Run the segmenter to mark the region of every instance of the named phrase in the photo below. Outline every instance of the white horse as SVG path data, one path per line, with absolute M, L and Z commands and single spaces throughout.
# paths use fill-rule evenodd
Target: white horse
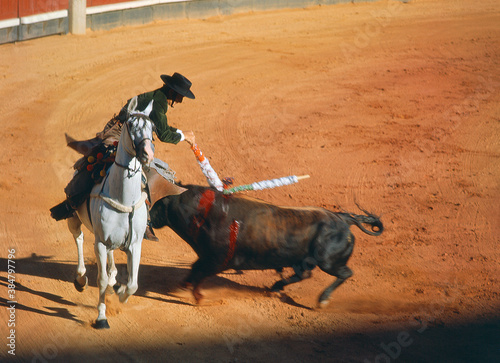
M 142 242 L 147 223 L 147 211 L 145 203 L 146 193 L 142 191 L 141 184 L 142 165 L 148 165 L 154 158 L 152 139 L 153 125 L 147 116 L 135 110 L 137 103 L 134 98 L 130 103 L 129 110 L 129 116 L 123 127 L 118 145 L 115 161 L 100 184 L 95 185 L 91 193 L 89 201 L 84 203 L 79 207 L 75 216 L 68 219 L 68 226 L 75 239 L 77 245 L 78 257 L 77 277 L 74 284 L 81 292 L 88 282 L 83 259 L 83 233 L 81 229 L 82 223 L 95 234 L 94 251 L 97 259 L 99 296 L 98 315 L 94 327 L 100 329 L 109 327 L 106 316 L 105 294 L 108 286 L 113 287 L 116 282 L 117 271 L 114 264 L 113 251 L 118 248 L 126 252 L 127 258 L 128 283 L 116 289 L 120 302 L 125 303 L 138 289 L 138 273 L 140 262 Z M 107 259 L 109 264 L 107 273 Z

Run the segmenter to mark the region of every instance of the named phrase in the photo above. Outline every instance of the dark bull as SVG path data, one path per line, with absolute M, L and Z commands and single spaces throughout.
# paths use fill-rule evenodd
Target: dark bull
M 352 276 L 352 272 L 346 264 L 353 250 L 354 237 L 350 230 L 350 225 L 355 225 L 369 235 L 378 236 L 383 232 L 383 226 L 379 218 L 365 211 L 366 215 L 356 215 L 348 213 L 335 213 L 322 208 L 296 208 L 280 207 L 261 201 L 238 196 L 227 195 L 207 187 L 188 185 L 186 191 L 180 195 L 168 196 L 156 202 L 150 212 L 153 227 L 158 228 L 168 226 L 191 246 L 199 258 L 194 264 L 184 283 L 184 287 L 192 287 L 195 299 L 198 303 L 203 296 L 200 292 L 200 284 L 206 277 L 214 275 L 228 269 L 245 270 L 275 269 L 280 271 L 285 267 L 292 267 L 295 273 L 292 277 L 280 280 L 273 285 L 272 289 L 276 291 L 282 290 L 288 284 L 297 282 L 311 276 L 311 270 L 317 266 L 325 272 L 338 278 L 324 290 L 319 299 L 320 305 L 326 305 L 331 293 L 348 278 Z

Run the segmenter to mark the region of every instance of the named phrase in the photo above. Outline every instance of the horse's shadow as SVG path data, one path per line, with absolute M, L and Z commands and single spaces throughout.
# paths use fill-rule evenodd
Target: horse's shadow
M 190 266 L 186 264 L 175 266 L 162 266 L 146 264 L 141 264 L 139 271 L 139 287 L 135 295 L 164 302 L 185 305 L 192 305 L 191 302 L 172 298 L 172 294 L 177 290 L 190 271 Z M 16 276 L 23 275 L 50 279 L 73 283 L 76 273 L 76 261 L 58 261 L 49 256 L 33 254 L 26 258 L 16 259 Z M 241 284 L 218 275 L 207 278 L 202 284 L 202 290 L 208 291 L 223 288 L 230 290 L 243 291 L 260 294 L 266 294 L 269 289 Z M 16 291 L 38 296 L 59 305 L 76 306 L 76 304 L 58 295 L 45 291 L 39 291 L 18 279 L 15 283 Z M 66 308 L 54 307 L 44 307 L 52 312 L 26 306 L 18 303 L 16 308 L 45 315 L 58 317 L 75 321 L 81 324 L 84 323 L 77 319 Z M 97 287 L 97 264 L 86 259 L 85 263 L 90 287 Z M 117 282 L 125 284 L 127 280 L 127 267 L 125 263 L 119 263 L 115 265 L 118 270 Z M 0 285 L 8 286 L 8 279 L 0 276 Z M 4 258 L 0 258 L 0 264 L 5 266 L 9 262 Z M 0 305 L 8 306 L 7 299 L 0 299 Z
M 0 297 L 0 305 L 18 310 L 33 312 L 38 314 L 62 318 L 74 321 L 80 324 L 84 324 L 84 322 L 76 318 L 68 309 L 68 308 L 44 306 L 48 311 L 29 306 L 18 301 L 17 297 L 19 292 L 35 295 L 60 305 L 76 306 L 76 304 L 67 300 L 61 296 L 44 291 L 39 291 L 26 285 L 11 277 L 6 277 L 0 276 L 0 286 L 5 286 L 5 288 L 13 291 L 16 293 L 16 297 L 15 301 Z M 16 274 L 14 278 L 20 274 L 24 274 L 26 265 L 21 264 L 25 262 L 31 263 L 34 262 L 39 262 L 45 258 L 44 256 L 40 256 L 32 255 L 32 258 L 16 259 L 16 266 L 22 266 L 22 268 L 16 269 Z M 7 266 L 7 260 L 0 257 L 0 263 Z M 12 282 L 14 282 L 14 289 L 12 289 Z M 39 272 L 45 272 L 43 268 Z M 46 275 L 44 273 L 40 275 Z

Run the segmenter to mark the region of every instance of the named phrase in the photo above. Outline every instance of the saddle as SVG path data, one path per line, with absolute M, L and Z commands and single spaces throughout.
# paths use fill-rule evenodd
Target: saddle
M 188 189 L 178 186 L 174 183 L 175 173 L 165 162 L 155 157 L 154 160 L 149 167 L 144 167 L 143 169 L 149 194 L 149 200 L 152 206 L 157 201 L 166 196 L 180 194 Z M 66 138 L 68 142 L 68 146 L 76 151 L 81 152 L 87 150 L 93 150 L 90 154 L 94 154 L 101 149 L 105 150 L 102 157 L 97 153 L 94 163 L 89 163 L 88 158 L 88 154 L 75 163 L 75 169 L 80 169 L 83 165 L 94 165 L 102 159 L 102 164 L 108 164 L 106 169 L 111 165 L 114 160 L 114 154 L 116 151 L 117 141 L 113 141 L 113 143 L 109 145 L 109 139 L 102 140 L 99 136 L 89 140 L 77 141 L 66 134 Z M 97 184 L 103 179 L 93 178 Z M 104 148 L 98 148 L 103 144 L 108 146 Z
M 169 166 L 169 165 L 156 157 L 149 167 L 144 167 L 143 172 L 146 176 L 149 199 L 151 206 L 155 204 L 159 200 L 167 196 L 181 194 L 188 189 L 179 186 L 174 183 L 175 173 Z
M 66 134 L 67 146 L 84 155 L 74 164 L 75 174 L 65 189 L 67 199 L 51 209 L 51 214 L 54 219 L 59 220 L 69 218 L 75 209 L 87 199 L 94 185 L 101 182 L 108 168 L 113 164 L 117 146 L 121 131 L 122 123 L 116 115 L 106 126 L 104 130 L 91 139 L 79 141 Z M 186 189 L 174 184 L 175 173 L 166 163 L 156 157 L 149 167 L 143 167 L 143 186 L 148 195 L 149 207 L 153 206 L 155 202 L 169 195 L 175 195 L 183 193 Z

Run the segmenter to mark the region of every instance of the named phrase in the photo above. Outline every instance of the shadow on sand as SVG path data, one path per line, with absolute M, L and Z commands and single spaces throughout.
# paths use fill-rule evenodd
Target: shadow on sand
M 210 362 L 331 362 L 468 362 L 500 362 L 500 317 L 487 320 L 461 321 L 457 323 L 431 322 L 416 324 L 408 323 L 405 329 L 389 329 L 382 327 L 378 329 L 372 325 L 352 333 L 333 331 L 329 334 L 314 334 L 309 331 L 299 336 L 264 335 L 255 327 L 248 333 L 228 336 L 223 339 L 205 339 L 196 341 L 192 334 L 181 335 L 170 341 L 151 341 L 141 347 L 127 346 L 125 361 Z M 141 265 L 138 296 L 179 304 L 186 304 L 169 298 L 169 292 L 174 291 L 190 270 L 184 267 Z M 15 273 L 71 282 L 75 272 L 75 263 L 53 261 L 50 257 L 33 255 L 28 258 L 16 260 L 18 268 Z M 125 356 L 118 354 L 115 346 L 89 351 L 75 351 L 69 348 L 60 350 L 50 362 L 87 362 L 91 361 L 122 362 Z M 17 303 L 16 308 L 38 314 L 66 319 L 82 324 L 67 308 L 43 306 L 46 310 Z M 266 289 L 238 284 L 223 277 L 217 276 L 209 279 L 203 287 L 209 289 L 222 286 L 229 289 L 245 289 L 252 292 L 264 294 Z M 16 290 L 38 296 L 56 304 L 71 307 L 76 304 L 58 295 L 34 289 L 16 281 Z M 90 286 L 96 286 L 97 269 L 95 264 L 87 264 L 87 270 Z M 281 300 L 289 305 L 305 308 L 284 294 Z M 31 361 L 33 357 L 16 356 L 14 360 L 9 357 L 2 361 Z M 125 264 L 118 264 L 119 275 L 126 271 Z M 7 278 L 0 276 L 0 285 L 8 286 Z M 1 297 L 0 305 L 8 306 L 7 300 Z M 7 261 L 0 258 L 0 264 L 5 266 Z M 189 333 L 196 332 L 196 327 L 191 327 Z M 161 297 L 149 296 L 152 291 Z

